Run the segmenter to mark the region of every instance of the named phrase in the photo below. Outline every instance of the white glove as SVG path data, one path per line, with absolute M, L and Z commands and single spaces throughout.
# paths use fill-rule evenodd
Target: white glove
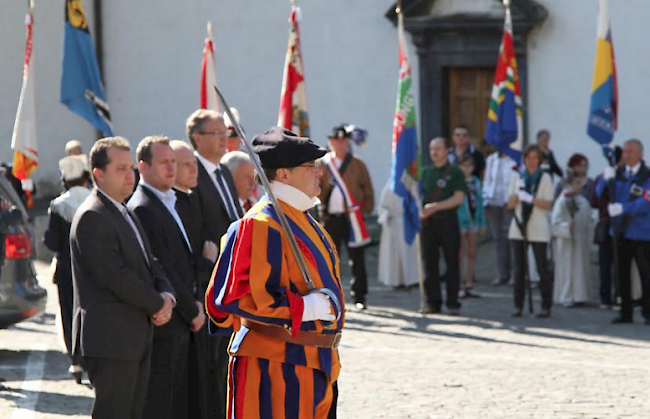
M 521 178 L 517 180 L 516 185 L 516 189 L 519 190 L 523 189 L 525 187 L 525 183 L 523 179 Z
M 529 193 L 525 191 L 519 191 L 517 195 L 518 195 L 518 197 L 519 201 L 527 203 L 532 203 L 533 200 L 533 196 Z
M 385 225 L 388 221 L 389 217 L 389 215 L 388 211 L 384 211 L 379 211 L 379 214 L 377 218 L 377 222 L 381 225 Z
M 613 203 L 615 204 L 609 204 L 607 209 L 610 216 L 611 217 L 616 217 L 622 214 L 623 212 L 623 208 L 622 204 L 618 203 Z
M 21 181 L 21 184 L 23 191 L 29 192 L 33 192 L 34 188 L 34 184 L 32 179 L 30 178 L 28 178 Z
M 616 169 L 613 167 L 607 167 L 604 169 L 603 176 L 604 180 L 606 180 L 608 181 L 615 178 L 616 174 Z
M 334 315 L 333 316 L 329 298 L 326 295 L 319 292 L 313 292 L 304 296 L 303 295 L 304 309 L 302 319 L 303 322 L 309 321 L 320 320 L 332 321 L 336 319 Z

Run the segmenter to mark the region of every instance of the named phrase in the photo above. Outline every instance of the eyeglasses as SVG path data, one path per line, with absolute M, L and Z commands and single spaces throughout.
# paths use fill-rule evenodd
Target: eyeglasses
M 201 135 L 209 135 L 221 137 L 226 137 L 227 135 L 227 131 L 207 131 L 209 132 L 203 131 L 201 131 L 197 133 Z
M 318 167 L 315 163 L 310 163 L 312 164 L 303 164 L 295 167 L 300 167 L 305 168 L 311 171 L 311 170 L 315 170 L 319 169 L 319 165 Z

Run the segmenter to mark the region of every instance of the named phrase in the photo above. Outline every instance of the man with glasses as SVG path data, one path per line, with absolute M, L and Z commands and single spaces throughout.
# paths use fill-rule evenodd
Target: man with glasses
M 352 154 L 350 147 L 350 135 L 345 125 L 334 126 L 329 139 L 329 147 L 331 151 L 325 155 L 319 164 L 323 171 L 323 175 L 320 180 L 321 191 L 319 197 L 321 201 L 320 212 L 321 222 L 332 238 L 339 254 L 343 242 L 345 243 L 352 272 L 351 285 L 351 296 L 356 307 L 362 310 L 366 308 L 366 296 L 368 289 L 365 262 L 364 247 L 371 242 L 366 229 L 363 216 L 371 213 L 374 207 L 374 193 L 370 177 L 365 163 L 358 157 Z
M 453 165 L 457 165 L 457 163 L 463 155 L 470 155 L 474 161 L 474 170 L 472 174 L 482 180 L 485 167 L 485 160 L 481 152 L 478 150 L 470 143 L 469 128 L 464 125 L 457 125 L 453 131 L 453 146 L 449 148 L 448 157 L 449 162 Z
M 220 162 L 227 150 L 227 129 L 222 115 L 216 111 L 199 109 L 187 118 L 186 129 L 187 136 L 195 150 L 195 155 L 198 161 L 198 185 L 192 190 L 198 195 L 203 221 L 202 225 L 203 239 L 219 244 L 230 224 L 243 216 L 242 209 L 237 200 L 237 193 L 232 175 L 228 168 Z M 204 391 L 201 395 L 201 411 L 205 418 L 225 418 L 225 405 L 227 389 L 227 371 L 228 355 L 227 351 L 230 335 L 225 329 L 221 336 L 211 335 L 206 326 L 195 336 L 199 359 L 206 370 L 206 382 L 201 386 Z M 210 273 L 199 278 L 199 292 L 204 293 L 207 288 Z

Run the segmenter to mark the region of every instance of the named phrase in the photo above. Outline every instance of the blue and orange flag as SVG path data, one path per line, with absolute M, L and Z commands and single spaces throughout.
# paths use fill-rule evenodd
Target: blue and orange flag
M 606 146 L 610 144 L 617 128 L 618 110 L 618 93 L 614 50 L 610 25 L 607 0 L 601 0 L 595 63 L 593 77 L 591 102 L 587 130 L 588 135 L 601 145 Z
M 406 243 L 411 244 L 420 230 L 420 203 L 419 150 L 416 129 L 416 116 L 412 88 L 412 81 L 411 68 L 409 62 L 402 14 L 398 13 L 399 68 L 399 76 L 396 108 L 393 125 L 392 149 L 391 186 L 394 193 L 403 199 L 404 215 L 404 236 Z
M 64 41 L 60 101 L 71 110 L 88 121 L 98 130 L 109 136 L 113 135 L 109 107 L 106 100 L 94 46 L 91 38 L 82 2 L 81 0 L 66 0 L 65 9 L 65 18 Z
M 523 141 L 523 111 L 520 84 L 514 46 L 511 15 L 509 5 L 506 1 L 506 13 L 504 29 L 495 76 L 488 113 L 488 118 L 485 137 L 488 142 L 493 145 L 500 151 L 510 156 L 518 163 L 521 158 L 521 152 L 511 147 L 520 148 Z

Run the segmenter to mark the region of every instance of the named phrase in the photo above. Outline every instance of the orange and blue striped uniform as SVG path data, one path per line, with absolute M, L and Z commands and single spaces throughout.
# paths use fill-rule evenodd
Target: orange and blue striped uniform
M 252 208 L 244 218 L 232 224 L 222 240 L 221 253 L 206 293 L 206 310 L 212 321 L 219 327 L 235 329 L 229 348 L 231 356 L 229 374 L 228 419 L 255 418 L 294 418 L 299 419 L 326 418 L 333 398 L 332 386 L 338 378 L 340 367 L 338 350 L 334 349 L 299 345 L 271 338 L 241 326 L 241 319 L 288 329 L 294 336 L 298 333 L 334 334 L 340 332 L 344 323 L 343 312 L 339 321 L 327 328 L 319 321 L 301 322 L 304 304 L 301 296 L 309 292 L 272 204 L 265 197 Z M 285 214 L 303 255 L 315 287 L 332 289 L 343 305 L 344 300 L 340 279 L 340 263 L 335 247 L 326 231 L 309 214 L 280 201 Z

